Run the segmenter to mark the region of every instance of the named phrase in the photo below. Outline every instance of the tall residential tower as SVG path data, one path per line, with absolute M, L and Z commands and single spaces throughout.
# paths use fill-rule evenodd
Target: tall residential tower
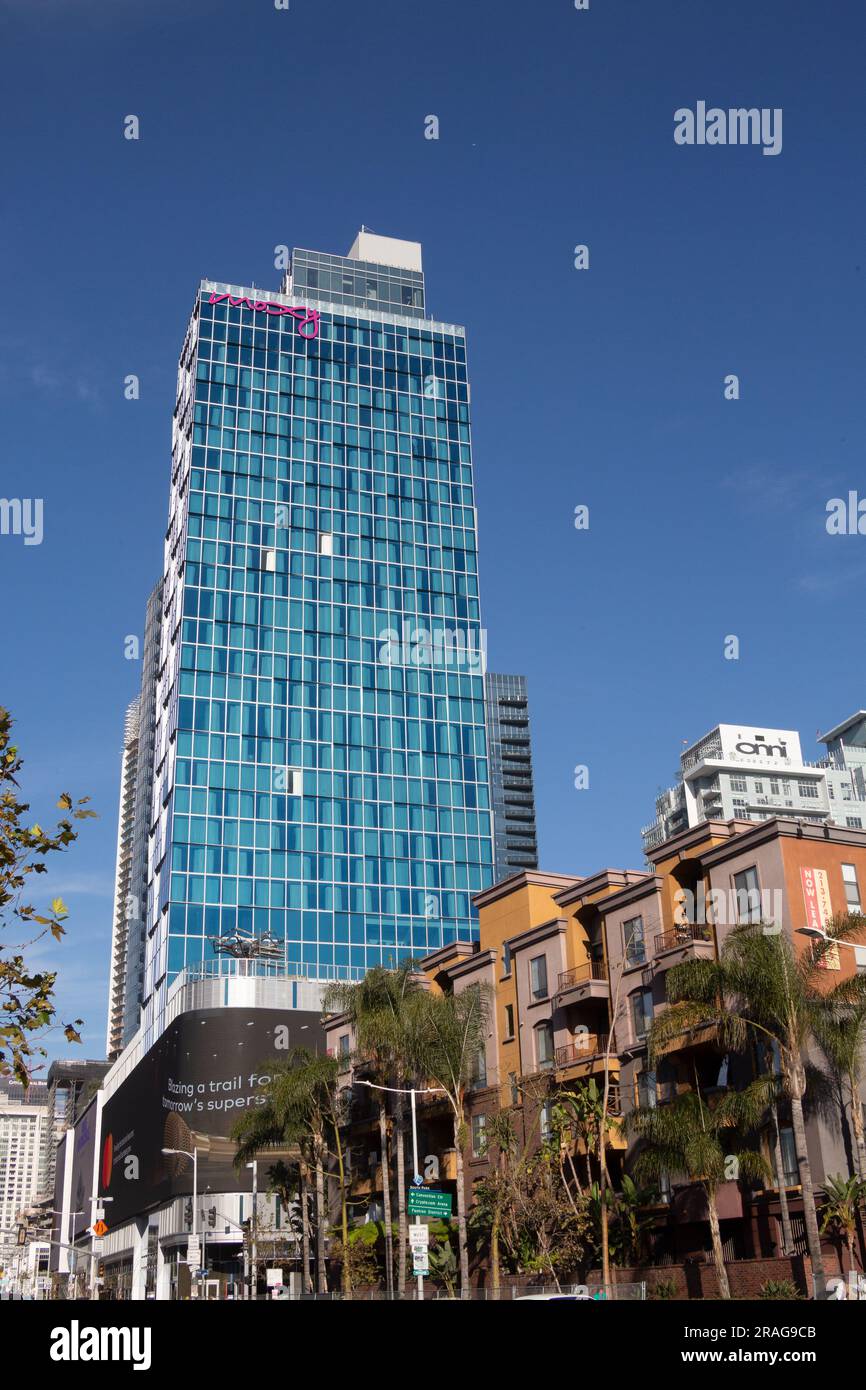
M 487 672 L 486 679 L 487 722 L 495 847 L 495 881 L 499 882 L 517 871 L 538 869 L 538 857 L 530 730 L 526 681 L 524 677 Z
M 124 726 L 112 934 L 107 1033 L 107 1058 L 114 1059 L 134 1034 L 139 1024 L 143 989 L 150 816 L 153 794 L 153 767 L 156 685 L 160 645 L 162 580 L 158 581 L 147 602 L 141 658 L 142 667 L 140 693 L 127 709 Z
M 465 335 L 462 327 L 427 317 L 420 245 L 361 232 L 346 257 L 296 249 L 279 293 L 205 280 L 193 306 L 179 365 L 155 709 L 144 1001 L 153 1021 L 161 1017 L 169 984 L 183 969 L 208 970 L 218 940 L 239 933 L 269 938 L 285 967 L 320 980 L 432 950 L 473 933 L 472 895 L 492 882 L 493 858 Z

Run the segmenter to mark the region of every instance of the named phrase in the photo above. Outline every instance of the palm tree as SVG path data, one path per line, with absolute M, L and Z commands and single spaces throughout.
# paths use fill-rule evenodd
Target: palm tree
M 264 1152 L 272 1152 L 275 1158 L 279 1154 L 289 1158 L 300 1153 L 301 1134 L 295 1122 L 288 1123 L 280 1119 L 270 1099 L 266 1098 L 263 1104 L 244 1112 L 236 1121 L 232 1129 L 232 1136 L 237 1146 L 233 1165 L 238 1169 Z M 270 1172 L 288 1168 L 282 1156 L 275 1163 Z M 257 1273 L 254 1269 L 252 1276 L 252 1286 L 255 1290 Z M 309 1266 L 307 1261 L 304 1266 L 306 1283 Z
M 408 998 L 419 988 L 416 962 L 407 959 L 394 969 L 379 966 L 372 969 L 358 983 L 336 983 L 329 986 L 323 998 L 323 1011 L 346 1013 L 354 1034 L 356 1058 L 371 1071 L 370 1079 L 380 1086 L 399 1090 L 405 1077 L 406 1037 L 405 1005 Z M 393 1232 L 388 1136 L 389 1090 L 376 1090 L 381 1157 L 386 1286 L 387 1294 L 393 1297 L 394 1285 Z M 399 1293 L 402 1297 L 405 1285 L 406 1256 L 405 1170 L 402 1139 L 404 1134 L 402 1097 L 398 1097 L 396 1113 L 398 1209 L 400 1257 Z
M 826 1001 L 826 970 L 822 968 L 835 941 L 845 941 L 859 932 L 862 918 L 840 918 L 827 925 L 827 940 L 796 955 L 791 939 L 775 926 L 749 922 L 734 928 L 725 940 L 718 959 L 687 961 L 672 968 L 666 977 L 669 1006 L 655 1021 L 652 1031 L 655 1050 L 695 1028 L 713 1025 L 723 1048 L 743 1051 L 753 1035 L 777 1044 L 785 1092 L 790 1104 L 793 1135 L 800 1176 L 807 1242 L 813 1270 L 816 1298 L 826 1297 L 826 1283 L 811 1168 L 806 1142 L 804 1112 L 807 1072 L 806 1051 L 811 1040 L 820 1032 L 829 1007 Z
M 698 1089 L 682 1092 L 668 1105 L 635 1108 L 628 1117 L 627 1125 L 642 1142 L 634 1163 L 634 1170 L 639 1182 L 659 1180 L 666 1174 L 682 1174 L 703 1187 L 707 1203 L 713 1259 L 720 1295 L 723 1299 L 730 1299 L 730 1289 L 723 1254 L 716 1197 L 719 1185 L 731 1179 L 732 1172 L 738 1177 L 763 1177 L 767 1171 L 767 1164 L 761 1153 L 749 1147 L 743 1136 L 756 1129 L 765 1112 L 768 1096 L 768 1083 L 762 1078 L 743 1090 L 723 1092 L 708 1103 Z
M 860 1178 L 866 1180 L 866 1143 L 864 1133 L 861 1086 L 866 1074 L 866 975 L 856 975 L 842 980 L 825 994 L 825 1008 L 816 1023 L 816 1036 L 824 1054 L 833 1069 L 848 1086 L 851 1125 L 857 1156 L 857 1167 Z M 858 916 L 858 923 L 861 928 L 866 924 L 866 919 Z
M 467 1092 L 477 1073 L 478 1059 L 487 1039 L 490 991 L 486 986 L 472 985 L 458 993 L 447 994 L 417 993 L 406 1016 L 409 1027 L 409 1053 L 414 1073 L 441 1089 L 451 1107 L 456 1165 L 458 1244 L 461 1298 L 469 1295 L 469 1271 L 466 1196 L 464 1182 L 463 1150 L 466 1139 L 465 1101 Z
M 788 1200 L 784 1160 L 779 1119 L 779 1102 L 784 1099 L 784 1089 L 781 1081 L 778 1048 L 774 1041 L 765 1039 L 761 1049 L 767 1074 L 772 1076 L 776 1083 L 768 1105 L 771 1127 L 771 1146 L 782 1228 L 782 1254 L 788 1256 L 795 1252 L 795 1247 Z
M 840 1175 L 826 1177 L 825 1181 L 826 1203 L 823 1210 L 821 1232 L 831 1232 L 840 1242 L 844 1241 L 848 1251 L 850 1271 L 855 1268 L 854 1246 L 857 1230 L 858 1211 L 866 1196 L 866 1182 L 856 1176 L 844 1177 Z
M 567 1146 L 568 1156 L 571 1160 L 571 1150 L 580 1140 L 584 1147 L 585 1182 L 588 1188 L 592 1185 L 593 1179 L 591 1160 L 597 1149 L 602 1117 L 602 1098 L 595 1077 L 579 1083 L 574 1089 L 564 1088 L 558 1091 L 552 1109 L 552 1119 Z M 571 1166 L 578 1193 L 582 1196 L 582 1188 L 572 1161 Z
M 644 1258 L 647 1236 L 654 1226 L 654 1217 L 643 1214 L 658 1200 L 658 1190 L 653 1187 L 639 1187 L 628 1174 L 624 1174 L 621 1181 L 621 1189 L 616 1198 L 616 1215 L 622 1230 L 623 1252 L 628 1263 L 639 1263 Z
M 271 1189 L 280 1195 L 287 1212 L 296 1240 L 299 1233 L 301 1240 L 301 1257 L 303 1292 L 312 1292 L 312 1280 L 310 1276 L 310 1230 L 308 1196 L 308 1165 L 303 1153 L 303 1146 L 299 1145 L 300 1152 L 297 1159 L 289 1162 L 278 1160 L 268 1171 L 268 1178 Z M 294 1199 L 297 1198 L 297 1218 L 292 1211 Z
M 336 1058 L 318 1055 L 303 1047 L 295 1047 L 282 1062 L 270 1065 L 271 1078 L 265 1089 L 263 1103 L 239 1118 L 231 1132 L 238 1145 L 235 1161 L 236 1167 L 279 1142 L 308 1149 L 315 1169 L 317 1228 L 317 1271 L 319 1292 L 327 1292 L 327 1273 L 325 1255 L 327 1216 L 325 1197 L 325 1165 L 330 1152 L 336 1158 L 341 1201 L 341 1221 L 344 1250 L 348 1241 L 348 1211 L 345 1169 L 337 1088 L 339 1064 Z M 351 1283 L 348 1262 L 343 1263 L 343 1293 L 351 1298 Z

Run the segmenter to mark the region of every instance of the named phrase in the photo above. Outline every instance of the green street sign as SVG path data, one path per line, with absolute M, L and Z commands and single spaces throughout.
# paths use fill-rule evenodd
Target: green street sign
M 414 1187 L 409 1189 L 408 1198 L 408 1215 L 413 1216 L 426 1216 L 440 1218 L 450 1218 L 452 1209 L 452 1194 L 425 1188 Z

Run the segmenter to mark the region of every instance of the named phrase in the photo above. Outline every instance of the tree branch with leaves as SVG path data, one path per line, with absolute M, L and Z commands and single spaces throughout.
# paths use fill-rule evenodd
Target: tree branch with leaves
M 65 814 L 50 832 L 37 823 L 27 825 L 24 820 L 31 806 L 20 799 L 18 779 L 22 764 L 17 746 L 11 742 L 12 719 L 7 709 L 0 707 L 0 930 L 13 932 L 20 938 L 9 944 L 0 941 L 0 1075 L 14 1074 L 26 1087 L 47 1051 L 37 1040 L 56 1025 L 55 987 L 58 972 L 33 969 L 28 963 L 28 952 L 47 935 L 59 942 L 65 934 L 68 911 L 61 897 L 52 898 L 49 909 L 37 909 L 31 897 L 39 876 L 48 873 L 48 856 L 66 851 L 79 836 L 73 822 L 94 818 L 96 813 L 86 808 L 89 797 L 74 802 L 69 793 L 62 793 L 56 806 Z M 81 1018 L 60 1025 L 68 1042 L 80 1043 Z

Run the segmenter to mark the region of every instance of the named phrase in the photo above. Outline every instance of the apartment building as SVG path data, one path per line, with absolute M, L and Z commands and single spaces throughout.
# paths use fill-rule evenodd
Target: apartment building
M 646 855 L 683 829 L 714 819 L 767 820 L 780 815 L 815 824 L 833 823 L 859 829 L 866 826 L 866 713 L 859 711 L 817 739 L 828 747 L 826 755 L 815 761 L 804 760 L 797 731 L 728 724 L 720 724 L 681 752 L 679 781 L 657 795 L 655 819 L 641 830 Z
M 34 1206 L 45 1185 L 46 1139 L 53 1131 L 47 1086 L 43 1083 L 35 1082 L 25 1089 L 18 1081 L 3 1077 L 0 1081 L 0 1268 L 11 1276 L 11 1270 L 21 1274 L 21 1258 L 17 1244 L 17 1228 Z
M 490 1113 L 500 1107 L 516 1107 L 526 1136 L 545 1137 L 554 1092 L 593 1076 L 602 1085 L 607 1071 L 611 1114 L 623 1117 L 636 1106 L 662 1105 L 697 1083 L 705 1094 L 749 1080 L 757 1061 L 750 1053 L 725 1055 L 712 1028 L 676 1039 L 653 1067 L 647 1057 L 647 1036 L 652 1022 L 667 1005 L 666 978 L 671 968 L 683 960 L 714 956 L 734 926 L 749 919 L 773 923 L 790 937 L 798 954 L 811 948 L 808 931 L 820 930 L 833 914 L 860 911 L 866 889 L 866 830 L 779 817 L 758 823 L 712 820 L 687 828 L 654 850 L 650 870 L 605 869 L 583 878 L 523 871 L 478 894 L 479 942 L 456 944 L 425 957 L 420 966 L 423 987 L 459 991 L 479 982 L 488 986 L 493 999 L 486 1043 L 467 1102 L 469 1120 L 464 1169 L 468 1192 L 488 1168 L 485 1133 Z M 773 1183 L 761 1189 L 733 1182 L 723 1185 L 718 1198 L 727 1257 L 771 1256 L 781 1252 L 779 1192 Z M 701 1190 L 670 1175 L 659 1192 L 653 1240 L 655 1259 L 702 1258 L 709 1241 Z M 807 1116 L 807 1146 L 815 1185 L 851 1168 L 851 1118 L 844 1104 Z M 446 1186 L 456 1179 L 450 1114 L 439 1104 L 419 1106 L 420 1134 L 425 1168 Z M 806 1249 L 793 1133 L 783 1104 L 780 1111 L 783 1174 L 798 1253 Z M 866 969 L 866 940 L 840 949 L 827 960 L 828 977 L 841 978 Z M 351 1032 L 344 1017 L 325 1021 L 329 1047 L 346 1057 L 345 1083 L 353 1082 Z M 614 1137 L 609 1162 L 614 1177 L 631 1162 L 633 1148 L 625 1137 Z M 380 1155 L 362 1157 L 367 1191 L 375 1207 Z M 370 1122 L 370 1146 L 378 1148 L 378 1133 Z M 770 1158 L 769 1136 L 760 1137 Z

